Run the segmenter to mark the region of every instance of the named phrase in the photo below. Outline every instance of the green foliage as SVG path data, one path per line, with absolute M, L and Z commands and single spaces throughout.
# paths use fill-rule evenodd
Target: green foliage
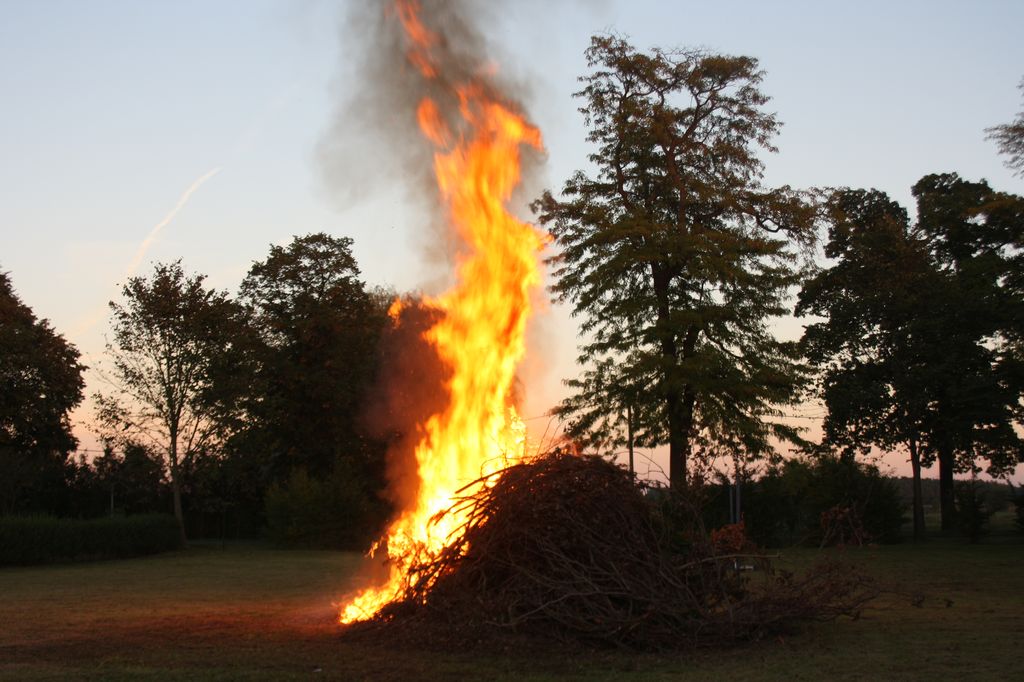
M 261 455 L 271 480 L 280 480 L 296 467 L 305 467 L 313 476 L 328 472 L 338 457 L 349 457 L 351 466 L 383 481 L 383 447 L 362 437 L 359 421 L 365 396 L 377 373 L 377 342 L 387 320 L 385 304 L 366 290 L 351 252 L 352 240 L 319 233 L 294 238 L 287 247 L 273 246 L 266 260 L 254 263 L 241 285 L 240 299 L 247 309 L 253 334 L 247 340 L 245 379 L 238 402 L 242 405 L 247 423 L 236 450 Z
M 362 400 L 377 372 L 377 339 L 387 319 L 384 298 L 366 291 L 351 253 L 352 240 L 315 234 L 296 238 L 286 247 L 273 246 L 265 261 L 254 263 L 242 284 L 238 302 L 206 287 L 204 275 L 186 275 L 180 263 L 157 264 L 151 276 L 133 278 L 124 286 L 122 302 L 112 303 L 114 335 L 108 347 L 107 390 L 97 396 L 99 419 L 109 452 L 74 475 L 94 511 L 99 489 L 118 509 L 141 510 L 157 503 L 164 490 L 151 454 L 163 462 L 176 516 L 202 531 L 209 516 L 222 526 L 231 517 L 236 528 L 253 528 L 263 523 L 264 499 L 270 484 L 285 482 L 292 471 L 302 467 L 319 480 L 330 475 L 338 459 L 362 489 L 381 489 L 384 483 L 384 444 L 362 436 Z
M 987 471 L 996 477 L 1007 473 L 1024 458 L 1024 442 L 1017 431 L 1024 419 L 1024 407 L 1019 400 L 1024 392 L 1024 358 L 1020 353 L 1019 341 L 1024 335 L 1024 288 L 1021 281 L 1024 265 L 1024 197 L 993 191 L 985 181 L 971 182 L 951 173 L 925 176 L 912 188 L 918 204 L 918 227 L 927 238 L 934 264 L 951 283 L 942 292 L 944 306 L 928 321 L 942 332 L 931 368 L 944 382 L 932 396 L 938 408 L 930 428 L 934 445 L 940 453 L 946 448 L 957 456 L 957 470 L 972 471 L 978 458 L 987 460 Z
M 179 525 L 172 515 L 141 515 L 83 520 L 40 516 L 24 517 L 14 516 L 0 517 L 0 565 L 25 565 L 67 561 L 121 558 L 151 554 L 175 549 L 180 546 Z
M 128 443 L 120 452 L 109 446 L 105 448 L 103 455 L 95 459 L 92 464 L 97 480 L 114 509 L 125 514 L 138 514 L 157 511 L 165 499 L 166 485 L 164 465 L 160 457 L 147 448 L 136 443 Z
M 755 59 L 721 55 L 699 50 L 638 52 L 620 37 L 594 36 L 586 55 L 593 72 L 582 77 L 583 111 L 596 174 L 576 173 L 565 183 L 560 199 L 547 192 L 533 206 L 558 243 L 553 291 L 558 299 L 572 304 L 586 338 L 578 360 L 587 367 L 581 379 L 567 382 L 576 390 L 559 411 L 570 420 L 569 433 L 608 449 L 621 445 L 626 437 L 620 415 L 632 407 L 637 444 L 669 444 L 672 485 L 686 482 L 686 458 L 698 448 L 724 447 L 754 456 L 771 451 L 771 436 L 795 438 L 795 431 L 772 421 L 779 404 L 795 400 L 801 372 L 793 345 L 778 342 L 767 327 L 770 318 L 785 314 L 787 290 L 799 281 L 798 250 L 813 243 L 814 211 L 802 195 L 788 188 L 763 188 L 760 151 L 775 151 L 770 142 L 781 124 L 762 108 L 769 99 L 758 89 L 762 76 Z
M 52 329 L 47 320 L 39 320 L 14 292 L 8 274 L 0 272 L 0 515 L 28 511 L 52 511 L 54 490 L 63 487 L 68 454 L 78 445 L 72 434 L 69 413 L 81 401 L 84 384 L 78 350 Z
M 953 526 L 953 473 L 976 470 L 978 459 L 987 460 L 989 472 L 997 476 L 1008 472 L 1024 455 L 1024 442 L 1017 433 L 1024 413 L 1020 398 L 1024 389 L 1024 367 L 1020 341 L 1024 334 L 1024 295 L 1021 246 L 1024 242 L 1024 198 L 995 192 L 985 182 L 971 183 L 954 174 L 924 176 L 912 189 L 917 202 L 917 224 L 911 225 L 906 211 L 881 192 L 844 189 L 833 192 L 828 201 L 829 239 L 825 252 L 835 263 L 808 280 L 800 294 L 796 314 L 822 316 L 825 320 L 808 325 L 801 343 L 806 355 L 820 370 L 819 390 L 828 410 L 825 422 L 826 445 L 854 452 L 876 445 L 888 450 L 903 445 L 909 450 L 914 471 L 939 460 L 944 529 Z M 918 506 L 914 530 L 924 522 Z
M 365 548 L 365 542 L 377 529 L 374 525 L 382 519 L 383 506 L 365 489 L 365 481 L 354 475 L 350 469 L 340 462 L 327 476 L 312 476 L 303 468 L 295 469 L 283 483 L 275 483 L 268 489 L 265 500 L 268 534 L 275 543 L 292 547 L 360 550 Z
M 219 463 L 233 474 L 216 480 L 206 476 L 207 486 L 244 507 L 265 510 L 270 532 L 280 543 L 355 547 L 355 538 L 376 522 L 380 512 L 365 491 L 381 491 L 385 485 L 385 442 L 368 436 L 363 421 L 367 396 L 376 379 L 380 357 L 378 343 L 387 320 L 388 295 L 366 289 L 351 251 L 353 240 L 317 233 L 294 238 L 287 246 L 272 246 L 266 259 L 254 263 L 242 283 L 239 297 L 248 318 L 246 333 L 237 338 L 242 367 L 226 372 L 223 401 L 237 406 L 239 422 Z M 336 491 L 329 494 L 326 481 L 337 481 Z M 310 507 L 303 510 L 302 497 L 310 497 Z
M 933 369 L 941 333 L 930 321 L 943 303 L 948 283 L 931 263 L 926 242 L 910 226 L 907 212 L 882 192 L 843 189 L 832 193 L 825 205 L 830 227 L 824 254 L 835 263 L 806 281 L 799 296 L 796 315 L 816 315 L 826 319 L 806 325 L 801 344 L 803 352 L 818 370 L 816 389 L 828 409 L 823 424 L 825 444 L 853 454 L 869 452 L 872 444 L 891 451 L 901 446 L 909 449 L 914 478 L 920 479 L 920 469 L 934 460 L 934 451 L 929 446 L 926 422 L 935 402 L 927 389 L 937 378 Z M 924 517 L 921 499 L 914 500 L 915 538 L 924 537 Z
M 960 529 L 969 539 L 972 543 L 976 543 L 989 532 L 989 521 L 994 512 L 988 503 L 985 490 L 973 481 L 974 480 L 957 482 L 955 489 L 957 519 Z
M 919 349 L 918 333 L 909 326 L 914 317 L 925 315 L 934 307 L 935 289 L 942 283 L 928 262 L 927 246 L 910 230 L 906 211 L 879 191 L 838 190 L 831 195 L 825 207 L 831 219 L 825 255 L 836 263 L 804 283 L 795 314 L 820 316 L 826 319 L 807 325 L 801 344 L 806 355 L 820 370 L 820 390 L 828 409 L 824 424 L 827 443 L 841 448 L 866 450 L 872 443 L 891 448 L 919 436 L 921 415 L 917 414 L 928 400 L 916 399 L 928 359 Z
M 1024 441 L 1019 432 L 1024 419 L 1024 353 L 1024 251 L 1024 197 L 996 192 L 985 181 L 969 182 L 952 173 L 926 176 L 912 188 L 918 204 L 918 226 L 927 239 L 935 265 L 951 283 L 942 293 L 944 306 L 930 321 L 938 336 L 931 368 L 936 379 L 928 392 L 935 407 L 927 424 L 931 442 L 939 458 L 942 493 L 943 529 L 950 530 L 955 526 L 953 471 L 977 472 L 980 458 L 988 461 L 987 471 L 995 477 L 1009 473 L 1024 457 Z
M 853 531 L 863 531 L 862 539 L 869 542 L 891 543 L 900 541 L 905 509 L 895 482 L 883 476 L 877 467 L 845 457 L 822 456 L 806 460 L 791 460 L 771 469 L 762 477 L 744 490 L 744 521 L 752 539 L 762 545 L 829 544 L 842 540 L 844 532 L 848 541 Z M 842 511 L 844 528 L 829 528 L 829 516 L 834 517 Z

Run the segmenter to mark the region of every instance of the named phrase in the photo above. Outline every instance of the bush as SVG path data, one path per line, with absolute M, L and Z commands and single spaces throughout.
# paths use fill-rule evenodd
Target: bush
M 294 470 L 283 484 L 274 484 L 269 488 L 265 498 L 265 509 L 270 539 L 279 544 L 292 547 L 336 549 L 365 549 L 366 542 L 375 533 L 377 524 L 381 517 L 381 504 L 377 502 L 363 489 L 359 477 L 351 475 L 347 467 L 340 462 L 328 476 L 316 479 L 303 469 Z
M 1012 500 L 1015 506 L 1015 520 L 1018 530 L 1024 532 L 1024 491 L 1018 490 L 1016 494 L 1013 496 Z
M 0 565 L 25 565 L 55 562 L 121 558 L 151 554 L 179 548 L 180 539 L 177 521 L 170 515 L 141 515 L 134 516 L 80 520 L 42 516 L 24 517 L 0 517 Z
M 743 512 L 747 532 L 756 543 L 765 546 L 794 545 L 812 541 L 810 530 L 817 528 L 818 522 L 806 499 L 811 486 L 812 466 L 806 462 L 791 460 L 778 467 L 772 468 L 758 480 L 744 489 Z
M 982 537 L 988 533 L 988 523 L 994 511 L 987 506 L 985 491 L 973 481 L 965 481 L 956 483 L 955 490 L 956 517 L 961 531 L 969 538 L 971 543 L 977 543 Z
M 845 458 L 825 456 L 809 460 L 790 460 L 772 470 L 744 491 L 745 523 L 751 538 L 761 545 L 812 544 L 860 544 L 867 541 L 885 543 L 900 542 L 905 509 L 896 484 L 882 475 L 877 467 Z

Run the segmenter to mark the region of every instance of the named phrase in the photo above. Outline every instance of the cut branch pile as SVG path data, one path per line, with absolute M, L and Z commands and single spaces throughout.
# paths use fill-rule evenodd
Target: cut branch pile
M 822 565 L 799 577 L 773 572 L 766 557 L 753 554 L 720 554 L 702 532 L 681 532 L 643 493 L 624 470 L 600 458 L 556 453 L 505 469 L 500 475 L 471 486 L 453 509 L 468 510 L 468 520 L 439 555 L 418 561 L 409 577 L 403 597 L 380 612 L 372 625 L 390 627 L 416 623 L 441 623 L 476 636 L 486 627 L 587 643 L 642 649 L 672 649 L 745 640 L 788 629 L 800 621 L 831 619 L 841 615 L 854 616 L 873 593 L 865 577 L 837 564 Z M 754 565 L 761 571 L 742 571 Z

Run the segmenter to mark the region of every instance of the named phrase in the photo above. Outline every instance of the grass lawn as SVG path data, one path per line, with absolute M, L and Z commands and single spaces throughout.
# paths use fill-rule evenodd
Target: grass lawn
M 706 651 L 671 656 L 559 650 L 490 652 L 408 650 L 387 643 L 356 644 L 339 639 L 332 603 L 344 592 L 361 559 L 351 553 L 280 551 L 256 547 L 202 547 L 151 558 L 72 565 L 0 569 L 0 679 L 386 679 L 632 679 L 755 680 L 1024 679 L 1024 664 L 1018 650 L 1024 638 L 1024 540 L 1005 523 L 982 544 L 973 547 L 958 539 L 935 539 L 917 547 L 910 544 L 845 551 L 895 591 L 881 598 L 858 619 L 813 625 L 800 634 L 724 651 Z M 782 563 L 798 566 L 812 560 L 811 550 L 783 551 Z M 911 591 L 926 595 L 921 607 L 911 606 Z

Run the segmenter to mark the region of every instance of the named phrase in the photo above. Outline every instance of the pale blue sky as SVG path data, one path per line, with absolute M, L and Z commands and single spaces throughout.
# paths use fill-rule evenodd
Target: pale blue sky
M 152 241 L 139 270 L 145 273 L 153 261 L 182 258 L 188 269 L 207 273 L 214 285 L 234 291 L 252 261 L 295 234 L 321 230 L 352 237 L 366 281 L 407 289 L 426 285 L 434 273 L 421 259 L 423 217 L 406 200 L 400 176 L 357 196 L 325 183 L 316 163 L 316 144 L 346 92 L 372 85 L 356 82 L 342 57 L 356 42 L 343 25 L 344 3 L 270 0 L 196 1 L 0 0 L 0 268 L 9 272 L 21 298 L 96 361 L 106 323 L 103 313 L 142 243 L 197 179 L 218 168 Z M 544 133 L 549 155 L 544 185 L 555 186 L 585 162 L 584 130 L 571 95 L 584 68 L 583 52 L 592 33 L 610 29 L 629 36 L 638 47 L 698 46 L 757 57 L 767 73 L 763 86 L 785 127 L 777 142 L 781 152 L 767 159 L 767 182 L 798 186 L 874 186 L 909 204 L 911 184 L 928 172 L 955 171 L 1008 191 L 1024 192 L 1024 181 L 1008 174 L 983 128 L 1010 120 L 1023 104 L 1016 86 L 1024 74 L 1024 1 L 701 2 L 512 0 L 491 4 L 499 68 L 531 84 L 527 108 Z M 560 379 L 572 372 L 576 329 L 564 311 L 554 310 L 540 326 L 546 352 L 533 355 L 527 416 L 542 413 L 558 397 Z M 351 164 L 373 176 L 375 158 L 357 158 Z

